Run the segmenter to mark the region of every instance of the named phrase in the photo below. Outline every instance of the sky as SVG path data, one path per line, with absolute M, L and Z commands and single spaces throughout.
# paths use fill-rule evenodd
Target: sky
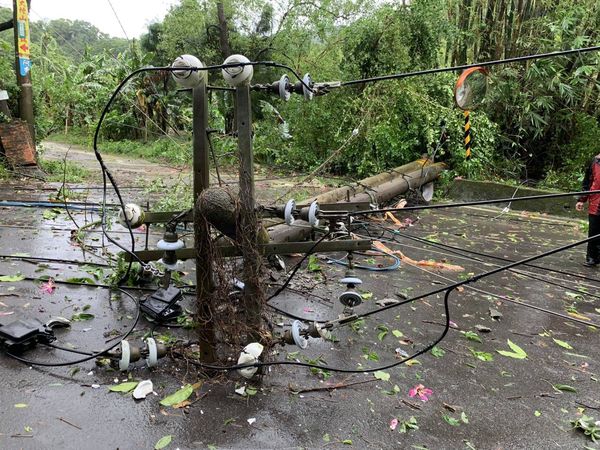
M 48 20 L 62 18 L 74 20 L 82 20 L 92 23 L 101 31 L 111 36 L 120 37 L 136 38 L 145 33 L 147 25 L 153 22 L 162 20 L 168 11 L 171 5 L 179 3 L 179 0 L 31 0 L 30 21 L 38 21 L 44 19 Z M 13 0 L 0 0 L 0 6 L 12 8 Z M 123 27 L 124 33 L 112 9 L 111 3 Z

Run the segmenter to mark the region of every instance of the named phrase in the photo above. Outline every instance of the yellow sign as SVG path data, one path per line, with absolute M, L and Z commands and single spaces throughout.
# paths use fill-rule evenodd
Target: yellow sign
M 18 37 L 18 50 L 20 73 L 21 76 L 26 76 L 31 68 L 30 55 L 30 42 L 29 29 L 28 10 L 26 0 L 18 0 L 16 4 L 17 11 L 17 24 L 16 22 Z

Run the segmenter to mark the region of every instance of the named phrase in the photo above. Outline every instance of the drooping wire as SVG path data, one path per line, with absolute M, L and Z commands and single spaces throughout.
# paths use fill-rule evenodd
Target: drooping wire
M 132 78 L 142 73 L 157 71 L 163 71 L 172 72 L 185 70 L 186 71 L 209 71 L 233 67 L 247 66 L 247 65 L 285 68 L 291 72 L 307 89 L 312 90 L 292 68 L 286 65 L 270 61 L 260 61 L 256 62 L 245 62 L 199 67 L 187 67 L 183 69 L 180 67 L 146 67 L 135 70 L 125 77 L 113 92 L 103 109 L 96 127 L 93 140 L 93 150 L 102 170 L 103 178 L 103 208 L 101 220 L 101 225 L 103 233 L 111 243 L 132 256 L 130 260 L 126 271 L 120 280 L 119 284 L 128 278 L 134 260 L 145 266 L 144 262 L 135 254 L 135 239 L 129 222 L 125 220 L 131 239 L 131 248 L 129 249 L 110 237 L 106 230 L 106 213 L 105 209 L 107 194 L 107 177 L 113 187 L 117 196 L 121 209 L 125 210 L 125 205 L 116 182 L 111 173 L 106 166 L 98 149 L 98 139 L 102 124 L 116 97 L 128 83 Z
M 383 267 L 363 265 L 354 263 L 353 266 L 354 268 L 366 270 L 371 271 L 392 271 L 397 269 L 401 266 L 401 261 L 399 257 L 395 255 L 382 251 L 378 249 L 371 250 L 373 251 L 381 253 L 381 256 L 392 258 L 394 262 L 392 264 Z M 328 262 L 339 265 L 348 266 L 349 264 L 346 260 L 340 259 L 328 258 Z
M 440 73 L 461 71 L 467 69 L 475 67 L 486 67 L 517 62 L 530 61 L 528 60 L 540 59 L 599 51 L 600 51 L 600 46 L 592 46 L 592 47 L 572 49 L 547 53 L 528 55 L 485 62 L 441 68 L 429 69 L 411 72 L 393 74 L 375 77 L 347 81 L 341 82 L 341 87 L 356 85 L 360 84 L 371 83 L 388 80 L 394 80 L 417 76 Z
M 8 356 L 20 362 L 30 365 L 49 367 L 59 367 L 80 364 L 104 355 L 115 348 L 134 331 L 140 317 L 140 309 L 138 300 L 128 292 L 121 288 L 117 288 L 118 291 L 128 296 L 135 304 L 136 313 L 131 326 L 121 339 L 114 344 L 98 352 L 83 352 L 58 346 L 54 344 L 48 344 L 49 347 L 53 347 L 62 350 L 86 355 L 87 357 L 72 361 L 57 363 L 50 363 L 31 360 L 16 355 L 9 352 L 5 352 Z
M 583 191 L 563 193 L 547 194 L 529 196 L 482 200 L 476 201 L 457 203 L 446 203 L 430 205 L 423 205 L 399 208 L 388 208 L 350 212 L 347 214 L 350 216 L 359 216 L 384 213 L 389 212 L 418 211 L 431 209 L 456 208 L 470 206 L 486 205 L 522 201 L 544 199 L 556 198 L 594 194 L 599 194 L 600 190 L 595 190 L 591 191 Z

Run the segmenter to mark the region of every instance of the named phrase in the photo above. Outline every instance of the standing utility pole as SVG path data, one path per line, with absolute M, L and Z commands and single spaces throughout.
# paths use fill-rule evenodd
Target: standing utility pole
M 34 117 L 33 110 L 33 95 L 30 71 L 31 67 L 30 54 L 30 46 L 28 8 L 26 0 L 13 0 L 13 15 L 17 84 L 19 88 L 19 115 L 22 120 L 26 121 L 29 125 L 32 140 L 35 142 Z
M 260 280 L 261 255 L 257 252 L 258 244 L 258 225 L 255 204 L 255 195 L 252 138 L 252 116 L 250 94 L 250 88 L 247 83 L 236 87 L 235 99 L 236 104 L 239 158 L 240 163 L 239 170 L 239 190 L 240 210 L 237 239 L 242 251 L 243 263 L 243 280 L 245 285 L 243 295 L 244 308 L 246 315 L 246 322 L 254 338 L 258 340 L 258 332 L 261 327 L 261 319 L 263 296 Z
M 202 361 L 207 362 L 215 361 L 215 343 L 213 309 L 213 273 L 210 236 L 210 228 L 207 221 L 201 217 L 195 217 L 200 214 L 198 208 L 194 208 L 194 234 L 196 250 L 196 290 L 198 310 L 198 317 L 200 324 L 200 349 Z M 209 187 L 209 149 L 207 132 L 208 124 L 208 100 L 206 82 L 202 83 L 192 89 L 193 101 L 193 196 L 195 205 L 202 192 Z

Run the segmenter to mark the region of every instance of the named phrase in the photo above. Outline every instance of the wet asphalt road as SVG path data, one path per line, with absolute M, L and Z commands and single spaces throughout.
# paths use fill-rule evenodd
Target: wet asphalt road
M 541 266 L 582 274 L 586 279 L 528 268 L 520 268 L 545 280 L 535 280 L 522 273 L 504 272 L 474 284 L 483 293 L 465 289 L 450 296 L 451 319 L 455 324 L 435 353 L 417 357 L 418 363 L 386 370 L 390 380 L 376 380 L 372 374 L 332 374 L 327 379 L 306 369 L 275 365 L 261 377 L 247 384 L 257 388 L 256 396 L 242 397 L 233 391 L 246 382 L 235 374 L 206 379 L 193 366 L 167 358 L 152 370 L 139 363 L 128 375 L 97 367 L 91 362 L 60 368 L 32 368 L 0 354 L 0 449 L 151 449 L 162 436 L 173 436 L 169 449 L 217 448 L 258 449 L 313 448 L 550 449 L 597 448 L 592 441 L 569 425 L 583 413 L 599 419 L 598 332 L 592 327 L 505 301 L 503 296 L 589 322 L 600 323 L 598 298 L 588 295 L 598 293 L 598 271 L 580 266 L 584 250 L 579 248 L 538 261 Z M 293 346 L 276 347 L 269 360 L 323 361 L 332 366 L 361 370 L 398 361 L 397 353 L 418 351 L 440 335 L 444 319 L 443 296 L 438 294 L 370 318 L 352 328 L 344 327 L 334 331 L 337 342 L 313 340 L 305 351 Z M 584 237 L 577 223 L 533 215 L 501 215 L 495 208 L 423 213 L 406 234 L 517 260 Z M 57 315 L 69 318 L 85 310 L 95 318 L 73 323 L 71 329 L 58 331 L 58 344 L 81 350 L 98 350 L 113 342 L 109 339 L 130 329 L 136 306 L 128 297 L 114 298 L 105 288 L 59 285 L 51 295 L 41 291 L 37 280 L 0 283 L 0 324 L 18 317 L 35 317 L 43 321 Z M 81 263 L 28 261 L 26 256 L 102 263 L 99 250 L 84 253 L 70 241 L 72 225 L 63 212 L 53 219 L 43 218 L 44 209 L 0 207 L 0 245 L 2 256 L 22 255 L 0 259 L 0 275 L 51 276 L 58 280 L 93 276 Z M 386 298 L 414 297 L 493 266 L 409 240 L 397 234 L 399 244 L 385 243 L 414 260 L 429 259 L 460 265 L 466 270 L 454 272 L 406 264 L 391 272 L 359 271 L 366 300 L 355 312 L 377 309 L 376 301 Z M 321 273 L 301 271 L 291 287 L 303 292 L 289 290 L 274 303 L 301 316 L 334 318 L 343 310 L 337 301 L 344 268 L 321 259 Z M 156 394 L 137 402 L 130 396 L 108 391 L 109 386 L 127 379 L 152 379 Z M 191 397 L 192 405 L 178 409 L 158 405 L 160 400 L 186 384 L 202 383 Z M 40 347 L 26 357 L 50 363 L 63 362 L 78 356 Z M 434 391 L 426 403 L 409 396 L 409 389 L 420 383 Z M 390 420 L 407 421 L 414 416 L 418 428 L 402 433 L 390 430 Z M 194 330 L 160 329 L 155 333 L 162 337 L 194 338 Z M 503 356 L 497 350 L 509 351 L 508 338 L 528 354 L 524 360 Z M 143 318 L 132 335 L 138 342 L 152 327 Z M 85 237 L 91 246 L 101 246 L 102 238 L 96 230 Z M 289 320 L 274 316 L 275 331 Z M 367 265 L 377 263 L 371 255 L 360 260 Z M 182 269 L 194 280 L 193 268 L 187 265 Z M 501 314 L 498 321 L 491 318 L 490 307 Z M 186 298 L 184 305 L 193 310 L 193 298 Z M 324 389 L 339 384 L 363 383 L 352 386 Z M 83 224 L 83 213 L 77 211 L 75 218 Z M 115 225 L 115 236 L 126 239 Z M 48 193 L 28 193 L 41 199 Z M 150 246 L 161 236 L 152 234 Z M 142 233 L 135 236 L 143 246 Z

